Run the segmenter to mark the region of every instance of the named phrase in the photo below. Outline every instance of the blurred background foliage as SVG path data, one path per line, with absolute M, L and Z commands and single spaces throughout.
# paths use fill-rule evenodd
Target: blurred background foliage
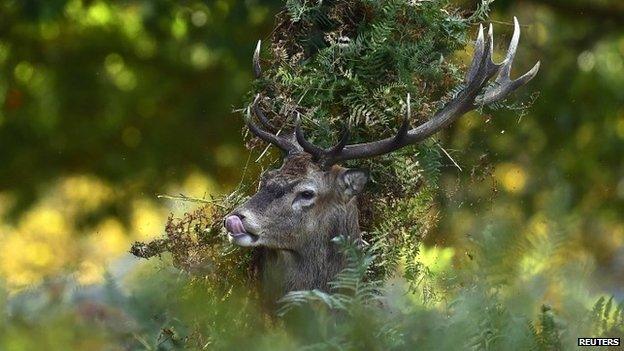
M 232 111 L 244 105 L 251 83 L 250 55 L 257 39 L 268 39 L 282 0 L 151 1 L 7 0 L 0 2 L 0 225 L 0 278 L 4 287 L 0 307 L 0 349 L 15 350 L 119 347 L 144 348 L 174 347 L 180 335 L 190 335 L 194 329 L 180 322 L 197 315 L 197 305 L 211 312 L 195 328 L 210 328 L 221 347 L 282 345 L 285 350 L 293 343 L 280 331 L 243 341 L 234 333 L 242 324 L 255 325 L 253 308 L 239 315 L 202 294 L 202 285 L 154 263 L 138 265 L 126 253 L 131 242 L 160 236 L 170 212 L 179 214 L 197 207 L 195 203 L 157 198 L 158 193 L 196 197 L 225 194 L 238 184 L 249 161 L 241 133 L 242 117 Z M 461 288 L 479 286 L 479 290 L 466 290 L 454 331 L 466 330 L 471 314 L 499 297 L 495 310 L 547 318 L 551 307 L 566 316 L 591 307 L 602 294 L 614 295 L 617 301 L 624 300 L 624 66 L 624 5 L 618 0 L 495 0 L 490 17 L 497 26 L 506 26 L 515 14 L 524 26 L 516 67 L 520 71 L 541 59 L 542 71 L 526 90 L 540 94 L 524 113 L 500 111 L 470 114 L 437 137 L 453 159 L 446 158 L 437 199 L 440 224 L 426 237 L 419 256 L 424 272 L 419 291 L 410 295 L 396 292 L 395 304 L 411 299 L 426 300 L 430 306 L 446 306 Z M 423 320 L 438 318 L 425 308 L 405 327 L 427 330 Z M 476 8 L 476 1 L 454 1 L 468 12 Z M 492 325 L 487 338 L 514 327 Z M 236 322 L 230 325 L 210 325 L 213 316 Z M 116 277 L 125 277 L 124 287 L 115 286 Z M 428 341 L 445 335 L 430 331 Z M 149 320 L 145 325 L 133 325 L 132 320 Z M 250 180 L 258 167 L 251 162 Z M 215 339 L 196 346 L 214 345 Z

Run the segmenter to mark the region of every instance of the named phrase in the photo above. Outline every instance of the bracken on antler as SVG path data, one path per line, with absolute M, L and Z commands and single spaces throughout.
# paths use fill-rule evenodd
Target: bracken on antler
M 389 153 L 409 145 L 416 144 L 421 142 L 452 123 L 464 114 L 481 106 L 500 101 L 535 77 L 540 66 L 538 61 L 532 69 L 514 81 L 510 76 L 511 69 L 520 38 L 520 25 L 514 16 L 514 32 L 504 61 L 500 63 L 493 62 L 493 26 L 489 26 L 487 40 L 484 39 L 483 25 L 479 26 L 478 36 L 475 45 L 475 52 L 461 91 L 430 119 L 414 128 L 410 128 L 409 122 L 410 114 L 410 95 L 407 96 L 407 111 L 404 121 L 395 136 L 380 140 L 357 144 L 347 145 L 349 133 L 346 127 L 338 144 L 329 148 L 321 148 L 307 140 L 302 129 L 299 116 L 297 113 L 295 127 L 291 132 L 280 135 L 271 132 L 274 128 L 258 105 L 259 94 L 246 115 L 246 123 L 251 132 L 263 140 L 276 146 L 284 152 L 287 157 L 303 152 L 312 155 L 314 161 L 324 168 L 345 161 L 373 157 Z M 253 56 L 253 71 L 258 79 L 262 72 L 259 59 L 261 42 L 259 41 Z M 250 112 L 252 110 L 266 131 L 252 121 Z M 495 76 L 494 82 L 490 80 Z

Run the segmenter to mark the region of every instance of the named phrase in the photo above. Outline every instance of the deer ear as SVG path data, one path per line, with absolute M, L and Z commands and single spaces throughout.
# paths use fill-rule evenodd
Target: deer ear
M 341 185 L 342 183 L 344 194 L 350 197 L 354 196 L 362 192 L 369 178 L 369 174 L 366 170 L 358 169 L 347 169 L 340 175 Z

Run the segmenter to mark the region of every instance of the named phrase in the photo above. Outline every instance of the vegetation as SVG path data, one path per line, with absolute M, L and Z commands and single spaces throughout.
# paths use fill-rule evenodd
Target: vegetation
M 447 1 L 285 1 L 253 1 L 177 2 L 125 1 L 10 1 L 0 5 L 4 19 L 0 25 L 0 92 L 5 104 L 0 112 L 0 156 L 6 165 L 0 171 L 0 275 L 5 286 L 0 306 L 0 349 L 400 349 L 572 350 L 579 336 L 624 336 L 623 286 L 624 228 L 624 172 L 621 151 L 624 141 L 623 32 L 617 21 L 624 13 L 618 1 L 451 2 Z M 352 163 L 371 170 L 373 180 L 360 204 L 368 247 L 363 250 L 341 241 L 350 262 L 336 280 L 334 292 L 295 291 L 282 298 L 277 317 L 258 306 L 248 263 L 254 257 L 224 242 L 220 218 L 254 188 L 256 174 L 280 159 L 259 140 L 247 138 L 248 152 L 239 147 L 241 114 L 230 114 L 233 105 L 242 113 L 258 92 L 275 125 L 287 127 L 295 110 L 303 115 L 306 132 L 319 144 L 330 145 L 344 124 L 352 127 L 352 143 L 392 135 L 405 109 L 405 94 L 412 94 L 413 124 L 424 121 L 457 90 L 477 23 L 491 19 L 499 36 L 508 37 L 513 14 L 526 24 L 517 67 L 527 67 L 538 58 L 546 64 L 536 82 L 503 106 L 468 115 L 438 139 L 378 159 Z M 269 34 L 263 38 L 263 76 L 249 87 L 252 49 L 259 32 Z M 144 261 L 121 255 L 134 240 L 134 255 L 161 258 Z M 151 194 L 179 194 L 161 196 L 158 203 Z

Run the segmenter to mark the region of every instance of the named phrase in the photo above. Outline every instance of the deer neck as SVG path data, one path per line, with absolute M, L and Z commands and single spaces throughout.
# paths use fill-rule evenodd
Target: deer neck
M 358 213 L 355 201 L 351 201 L 346 207 L 337 210 L 324 218 L 319 218 L 315 233 L 303 233 L 311 238 L 309 242 L 297 251 L 283 250 L 267 250 L 264 262 L 263 273 L 264 286 L 273 287 L 274 293 L 280 296 L 290 291 L 318 289 L 328 291 L 329 287 L 328 283 L 332 281 L 338 272 L 344 268 L 344 258 L 339 245 L 331 239 L 339 236 L 343 236 L 352 240 L 361 238 L 358 221 Z

